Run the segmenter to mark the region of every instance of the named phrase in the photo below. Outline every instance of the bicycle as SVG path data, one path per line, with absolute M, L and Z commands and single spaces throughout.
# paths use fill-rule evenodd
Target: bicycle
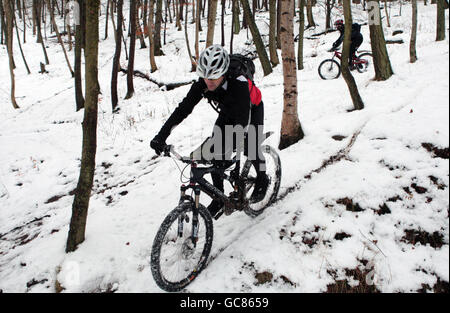
M 263 145 L 262 151 L 266 160 L 266 172 L 269 177 L 269 185 L 265 198 L 257 203 L 251 203 L 247 197 L 254 186 L 256 179 L 256 172 L 250 160 L 245 160 L 241 169 L 241 160 L 235 155 L 230 161 L 224 161 L 219 165 L 206 161 L 193 160 L 189 157 L 183 157 L 176 152 L 172 146 L 167 146 L 162 155 L 167 156 L 173 156 L 177 160 L 191 167 L 189 184 L 180 186 L 180 197 L 177 207 L 169 213 L 162 223 L 153 242 L 151 254 L 151 272 L 156 283 L 161 289 L 171 292 L 180 291 L 192 282 L 206 266 L 212 245 L 213 237 L 213 223 L 211 214 L 200 202 L 200 195 L 202 191 L 214 199 L 223 201 L 224 207 L 215 218 L 216 219 L 223 214 L 227 216 L 237 211 L 242 211 L 252 217 L 258 216 L 271 204 L 275 201 L 280 187 L 281 175 L 281 161 L 275 149 L 268 145 Z M 207 173 L 219 173 L 224 179 L 230 183 L 233 191 L 228 196 L 208 182 L 204 177 Z M 265 133 L 264 140 L 268 138 L 272 133 Z M 192 191 L 191 195 L 186 194 L 190 188 Z M 203 164 L 207 167 L 199 167 Z
M 318 68 L 318 72 L 320 77 L 325 80 L 336 79 L 340 76 L 341 72 L 341 68 L 340 63 L 335 60 L 335 58 L 340 60 L 342 56 L 342 53 L 332 48 L 329 52 L 334 52 L 332 59 L 327 59 L 321 62 Z M 372 62 L 372 53 L 369 51 L 361 51 L 357 56 L 356 53 L 352 61 L 352 66 L 357 69 L 358 72 L 361 73 L 367 72 L 371 66 Z

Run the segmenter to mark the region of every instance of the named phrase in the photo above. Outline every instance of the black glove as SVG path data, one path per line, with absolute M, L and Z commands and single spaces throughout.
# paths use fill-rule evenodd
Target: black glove
M 150 143 L 151 148 L 155 150 L 156 154 L 159 155 L 163 152 L 166 146 L 165 140 L 164 140 L 159 136 L 158 135 L 154 137 Z

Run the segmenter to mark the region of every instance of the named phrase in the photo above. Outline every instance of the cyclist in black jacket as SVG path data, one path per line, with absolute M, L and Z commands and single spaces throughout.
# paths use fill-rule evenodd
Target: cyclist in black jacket
M 361 45 L 363 41 L 363 36 L 360 31 L 361 27 L 358 23 L 353 23 L 352 26 L 351 41 L 349 61 L 349 65 L 351 69 L 353 69 L 352 58 L 354 58 L 357 50 Z M 330 51 L 333 51 L 337 49 L 342 43 L 344 39 L 344 37 L 345 27 L 344 22 L 341 18 L 334 23 L 335 27 L 339 30 L 340 34 L 340 37 L 334 42 Z
M 262 134 L 262 129 L 264 118 L 264 110 L 260 90 L 242 75 L 236 78 L 227 75 L 230 62 L 230 57 L 223 47 L 219 45 L 212 45 L 201 53 L 197 67 L 197 73 L 200 77 L 191 87 L 187 95 L 171 115 L 159 132 L 153 139 L 150 145 L 158 155 L 162 153 L 166 145 L 166 141 L 172 130 L 190 114 L 201 99 L 206 98 L 209 102 L 219 113 L 214 129 L 212 137 L 216 139 L 220 137 L 222 144 L 226 142 L 226 126 L 234 127 L 239 126 L 245 130 L 249 125 L 260 126 L 257 132 L 257 137 Z M 257 152 L 252 162 L 257 172 L 255 187 L 250 199 L 251 202 L 258 202 L 263 199 L 268 188 L 269 180 L 265 171 L 265 159 Z M 213 217 L 222 209 L 223 203 L 213 200 L 208 208 Z M 223 179 L 220 175 L 212 174 L 213 185 L 223 192 L 224 190 Z M 257 138 L 256 143 L 248 143 L 258 145 L 255 151 L 259 151 L 260 142 Z M 233 140 L 233 150 L 239 144 Z M 212 159 L 214 164 L 222 164 Z M 201 145 L 202 148 L 211 137 Z

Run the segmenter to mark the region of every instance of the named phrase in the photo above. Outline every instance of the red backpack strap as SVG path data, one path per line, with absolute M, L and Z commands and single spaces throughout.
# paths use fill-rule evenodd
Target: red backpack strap
M 252 104 L 256 106 L 257 106 L 261 103 L 262 97 L 261 92 L 258 87 L 255 86 L 252 80 L 248 79 L 247 78 L 249 88 L 250 98 Z

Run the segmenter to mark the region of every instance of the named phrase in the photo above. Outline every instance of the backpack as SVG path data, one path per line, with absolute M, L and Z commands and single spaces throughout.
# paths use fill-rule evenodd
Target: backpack
M 243 55 L 239 54 L 231 54 L 230 57 L 230 63 L 229 68 L 227 74 L 229 77 L 236 78 L 241 75 L 245 76 L 247 79 L 253 82 L 253 80 L 255 72 L 255 66 L 252 60 L 249 58 Z

